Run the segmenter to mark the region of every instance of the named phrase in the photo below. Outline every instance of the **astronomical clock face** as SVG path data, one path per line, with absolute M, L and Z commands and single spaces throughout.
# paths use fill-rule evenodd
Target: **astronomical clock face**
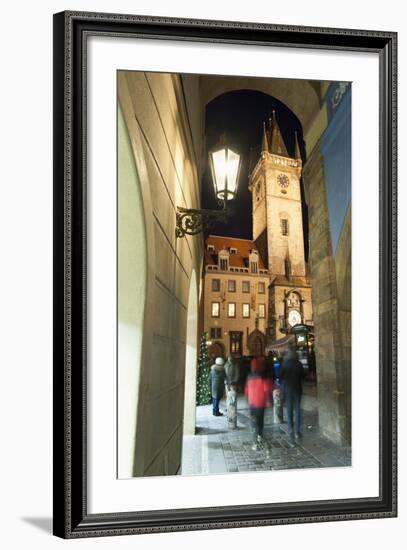
M 300 313 L 296 310 L 292 310 L 289 312 L 288 319 L 288 323 L 291 325 L 289 326 L 294 326 L 301 323 L 301 317 Z
M 285 174 L 279 174 L 277 177 L 277 181 L 280 188 L 285 189 L 289 186 L 290 181 L 288 176 Z

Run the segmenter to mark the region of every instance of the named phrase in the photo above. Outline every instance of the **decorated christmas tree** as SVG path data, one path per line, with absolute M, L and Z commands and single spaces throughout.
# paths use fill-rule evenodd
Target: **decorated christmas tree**
M 210 361 L 208 353 L 207 342 L 207 334 L 208 333 L 204 332 L 201 338 L 199 355 L 198 362 L 197 390 L 197 394 L 196 401 L 197 405 L 208 405 L 211 401 L 211 394 L 209 382 L 210 366 Z

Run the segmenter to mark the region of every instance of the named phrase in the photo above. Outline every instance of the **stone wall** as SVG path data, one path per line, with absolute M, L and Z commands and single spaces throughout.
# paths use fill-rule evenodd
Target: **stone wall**
M 203 245 L 200 237 L 175 239 L 176 206 L 199 208 L 199 182 L 197 160 L 200 154 L 198 121 L 194 121 L 195 140 L 193 139 L 187 104 L 190 110 L 200 110 L 199 86 L 190 80 L 187 92 L 183 90 L 180 77 L 176 75 L 138 72 L 118 72 L 119 101 L 130 139 L 139 177 L 144 209 L 147 260 L 146 299 L 143 329 L 143 344 L 140 363 L 133 366 L 139 370 L 139 380 L 133 476 L 176 474 L 180 466 L 182 445 L 185 380 L 186 337 L 191 273 L 200 273 Z
M 351 441 L 350 391 L 351 374 L 350 369 L 350 263 L 348 262 L 350 253 L 350 231 L 348 232 L 349 238 L 343 240 L 342 253 L 335 258 L 333 254 L 325 184 L 324 161 L 317 143 L 304 168 L 304 185 L 309 216 L 310 258 L 311 275 L 313 286 L 313 310 L 315 334 L 315 349 L 317 369 L 319 414 L 319 424 L 326 436 L 339 443 Z

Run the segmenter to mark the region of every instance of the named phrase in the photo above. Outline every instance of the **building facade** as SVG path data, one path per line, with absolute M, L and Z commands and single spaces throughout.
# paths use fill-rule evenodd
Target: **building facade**
M 267 327 L 268 296 L 269 276 L 254 242 L 249 240 L 216 236 L 211 236 L 206 240 L 204 287 L 204 329 L 208 335 L 210 356 L 243 355 L 259 355 L 265 352 L 266 342 L 265 338 Z

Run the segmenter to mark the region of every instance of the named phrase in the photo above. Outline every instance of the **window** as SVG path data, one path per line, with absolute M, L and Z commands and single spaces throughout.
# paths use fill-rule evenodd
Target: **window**
M 250 282 L 248 281 L 242 281 L 242 292 L 245 293 L 249 293 L 250 291 Z
M 232 247 L 230 248 L 230 252 L 231 256 L 233 254 L 237 254 L 237 249 Z
M 228 303 L 228 317 L 232 318 L 236 317 L 236 303 Z
M 214 317 L 220 317 L 220 303 L 218 302 L 212 302 L 211 307 L 211 316 Z
M 265 304 L 259 304 L 258 307 L 259 318 L 260 318 L 264 319 L 266 316 L 266 309 Z
M 220 280 L 218 279 L 212 279 L 212 291 L 217 292 L 221 291 L 220 290 Z
M 242 317 L 245 318 L 250 318 L 250 304 L 248 303 L 243 303 L 242 306 Z
M 220 327 L 211 327 L 210 330 L 210 338 L 213 339 L 221 339 L 222 337 L 222 328 Z
M 258 262 L 256 261 L 251 261 L 250 264 L 250 269 L 251 273 L 257 273 L 258 271 Z
M 282 219 L 280 220 L 281 228 L 281 234 L 285 236 L 288 236 L 289 233 L 288 228 L 288 219 Z
M 265 283 L 263 282 L 259 282 L 258 285 L 258 292 L 261 294 L 265 294 Z
M 249 256 L 249 258 L 250 272 L 255 274 L 258 273 L 258 254 L 256 250 L 252 250 Z
M 213 253 L 215 252 L 215 248 L 214 245 L 212 245 L 208 244 L 207 247 L 208 252 Z
M 234 280 L 229 280 L 228 283 L 228 292 L 236 292 L 236 281 Z
M 229 270 L 229 251 L 224 248 L 223 249 L 219 251 L 218 258 L 219 269 L 225 271 Z
M 229 262 L 228 263 L 228 258 L 220 258 L 219 261 L 219 266 L 221 270 L 226 271 L 228 270 L 228 266 Z
M 234 354 L 241 354 L 242 350 L 242 332 L 237 332 L 231 331 L 230 334 L 230 352 Z

